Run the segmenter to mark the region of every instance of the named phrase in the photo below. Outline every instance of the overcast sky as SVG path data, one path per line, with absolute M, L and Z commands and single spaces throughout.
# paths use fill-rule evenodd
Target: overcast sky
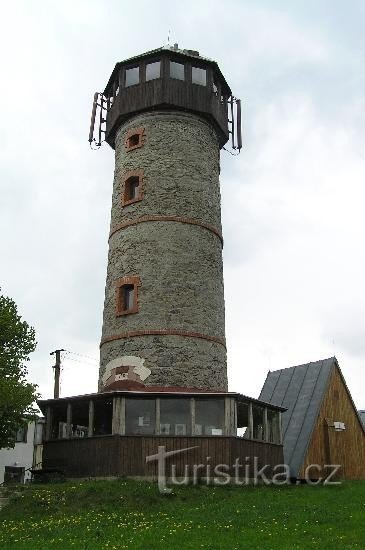
M 103 89 L 116 62 L 167 43 L 168 35 L 183 48 L 194 49 L 218 62 L 235 95 L 244 101 L 244 150 L 238 158 L 222 151 L 221 189 L 224 247 L 226 318 L 230 389 L 257 397 L 268 371 L 336 355 L 357 406 L 365 409 L 365 158 L 365 33 L 365 3 L 361 0 L 309 0 L 153 1 L 21 1 L 1 2 L 2 30 L 0 35 L 2 108 L 0 143 L 1 182 L 0 221 L 1 249 L 0 282 L 3 293 L 14 298 L 23 317 L 36 328 L 38 346 L 29 365 L 30 379 L 38 384 L 43 397 L 52 397 L 52 360 L 48 353 L 58 347 L 92 358 L 70 355 L 64 359 L 62 396 L 97 391 L 98 350 L 101 331 L 113 173 L 113 151 L 106 145 L 96 152 L 89 150 L 87 139 L 93 93 Z

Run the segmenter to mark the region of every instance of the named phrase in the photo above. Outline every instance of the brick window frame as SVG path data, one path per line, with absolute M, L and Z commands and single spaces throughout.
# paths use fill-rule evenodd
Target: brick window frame
M 121 199 L 122 207 L 135 203 L 142 200 L 144 196 L 144 174 L 143 170 L 133 170 L 133 171 L 124 172 L 122 180 Z M 134 185 L 137 177 L 139 182 L 135 198 L 130 198 L 130 192 L 129 185 Z
M 131 128 L 126 134 L 124 143 L 125 145 L 125 152 L 129 152 L 142 147 L 145 145 L 146 138 L 145 131 L 145 127 L 140 127 L 136 128 Z
M 115 286 L 116 315 L 117 317 L 135 313 L 139 311 L 138 289 L 141 284 L 140 277 L 136 276 L 126 276 L 116 281 Z M 124 302 L 125 298 L 125 294 L 124 293 L 127 287 L 133 287 L 133 302 L 130 307 L 126 307 Z

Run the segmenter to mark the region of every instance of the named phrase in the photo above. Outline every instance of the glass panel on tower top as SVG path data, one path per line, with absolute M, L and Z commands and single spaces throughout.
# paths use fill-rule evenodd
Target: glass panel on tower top
M 147 81 L 160 78 L 161 69 L 161 65 L 160 60 L 156 62 L 150 63 L 146 65 L 146 81 Z
M 126 70 L 125 79 L 125 85 L 126 87 L 140 83 L 139 82 L 139 67 L 135 67 L 135 68 L 128 69 Z
M 204 69 L 199 68 L 195 67 L 192 67 L 192 83 L 204 86 L 206 86 L 206 70 Z
M 184 65 L 180 63 L 170 61 L 170 77 L 175 79 L 184 80 Z

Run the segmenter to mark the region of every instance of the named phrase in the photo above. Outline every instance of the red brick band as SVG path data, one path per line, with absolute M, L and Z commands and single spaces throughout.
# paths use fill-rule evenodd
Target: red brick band
M 117 232 L 127 227 L 141 223 L 148 222 L 161 221 L 163 222 L 168 221 L 175 222 L 199 226 L 211 232 L 217 236 L 220 240 L 223 247 L 223 238 L 220 232 L 213 226 L 209 224 L 204 223 L 192 218 L 183 217 L 175 216 L 168 216 L 153 215 L 149 216 L 145 216 L 138 218 L 126 221 L 118 225 L 111 230 L 109 237 L 109 239 Z
M 180 330 L 168 329 L 164 329 L 160 330 L 146 330 L 126 332 L 105 338 L 100 342 L 100 348 L 103 344 L 121 339 L 133 337 L 146 336 L 170 336 L 170 335 L 183 337 L 203 339 L 209 341 L 215 342 L 220 344 L 226 348 L 226 344 L 224 339 L 218 337 L 210 336 L 195 332 L 184 331 Z

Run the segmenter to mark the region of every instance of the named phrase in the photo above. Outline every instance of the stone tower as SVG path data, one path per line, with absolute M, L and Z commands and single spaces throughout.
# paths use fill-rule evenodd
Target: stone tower
M 217 64 L 190 50 L 180 50 L 175 46 L 149 52 L 117 64 L 102 95 L 100 122 L 106 120 L 105 139 L 115 151 L 115 165 L 109 243 L 109 250 L 100 357 L 99 390 L 118 389 L 154 390 L 161 387 L 178 389 L 227 390 L 221 219 L 219 175 L 220 169 L 220 149 L 228 140 L 228 105 L 232 99 L 231 92 Z

